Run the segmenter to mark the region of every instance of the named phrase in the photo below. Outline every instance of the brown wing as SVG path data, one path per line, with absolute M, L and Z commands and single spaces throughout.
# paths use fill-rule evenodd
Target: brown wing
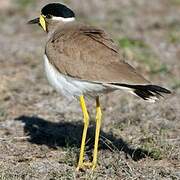
M 67 25 L 63 28 L 56 31 L 53 36 L 48 42 L 46 46 L 46 54 L 50 62 L 62 73 L 78 79 L 97 82 L 110 83 L 138 84 L 147 84 L 148 82 L 140 75 L 130 65 L 123 61 L 123 59 L 117 47 L 107 34 L 103 31 L 99 29 L 93 27 L 75 24 L 71 25 Z

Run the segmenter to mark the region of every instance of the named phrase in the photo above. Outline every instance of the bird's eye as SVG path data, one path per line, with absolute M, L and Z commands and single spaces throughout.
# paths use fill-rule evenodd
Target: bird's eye
M 46 14 L 46 17 L 47 19 L 51 19 L 52 16 L 48 14 L 47 16 Z

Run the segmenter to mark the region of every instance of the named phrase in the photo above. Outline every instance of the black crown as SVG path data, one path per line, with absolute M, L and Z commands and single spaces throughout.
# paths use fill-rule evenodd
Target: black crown
M 73 11 L 64 5 L 59 3 L 53 3 L 49 4 L 43 7 L 41 11 L 42 14 L 46 16 L 50 15 L 53 16 L 67 18 L 75 17 L 75 15 Z

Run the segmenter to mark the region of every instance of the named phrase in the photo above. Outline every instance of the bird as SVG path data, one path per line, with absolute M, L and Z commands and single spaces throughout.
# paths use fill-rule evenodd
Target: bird
M 38 24 L 47 34 L 47 38 L 44 55 L 44 67 L 46 76 L 51 86 L 53 86 L 57 92 L 69 98 L 77 99 L 80 103 L 82 111 L 84 124 L 81 143 L 79 158 L 77 165 L 77 170 L 88 168 L 93 170 L 97 167 L 98 157 L 98 146 L 102 117 L 102 112 L 100 102 L 100 97 L 105 94 L 115 91 L 120 90 L 126 91 L 139 97 L 146 101 L 153 102 L 157 101 L 165 94 L 171 94 L 170 90 L 154 84 L 147 80 L 135 70 L 132 66 L 127 63 L 125 58 L 120 51 L 120 49 L 112 39 L 109 34 L 102 29 L 95 26 L 89 25 L 83 23 L 77 22 L 74 11 L 64 4 L 58 3 L 51 3 L 44 6 L 41 10 L 40 16 L 27 22 L 30 24 Z M 89 124 L 89 115 L 85 101 L 86 97 L 90 97 L 96 101 L 96 124 L 93 157 L 91 162 L 85 160 L 85 151 L 86 137 Z

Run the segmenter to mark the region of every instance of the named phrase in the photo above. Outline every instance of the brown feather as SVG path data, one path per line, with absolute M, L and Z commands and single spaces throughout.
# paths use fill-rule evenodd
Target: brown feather
M 136 72 L 135 69 L 125 62 L 118 48 L 113 41 L 103 30 L 90 26 L 74 23 L 70 23 L 72 24 L 67 24 L 56 29 L 56 30 L 48 41 L 46 47 L 46 54 L 49 60 L 57 69 L 61 73 L 78 79 L 92 82 L 105 83 L 112 83 L 137 84 L 149 84 L 149 82 Z

